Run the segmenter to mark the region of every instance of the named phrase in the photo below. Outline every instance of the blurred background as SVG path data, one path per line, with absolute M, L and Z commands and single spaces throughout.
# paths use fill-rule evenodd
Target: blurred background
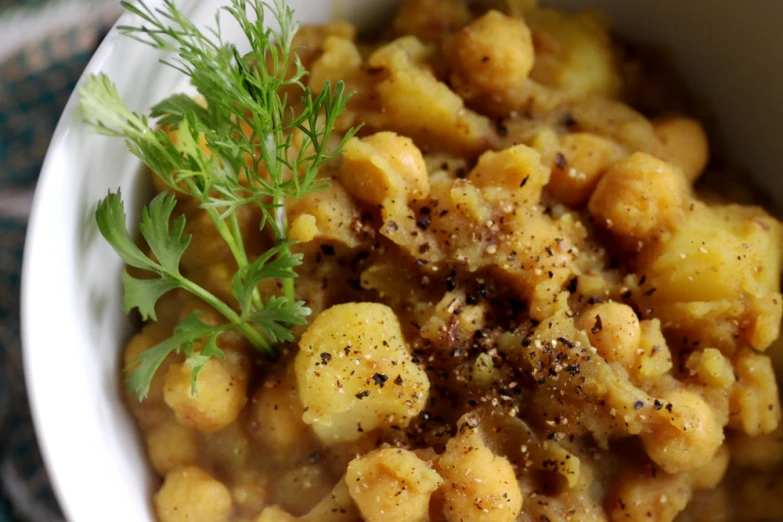
M 86 64 L 121 11 L 119 0 L 0 0 L 0 522 L 51 522 L 63 520 L 52 492 L 38 451 L 24 387 L 19 330 L 19 297 L 21 264 L 27 218 L 35 185 L 47 147 L 61 112 Z

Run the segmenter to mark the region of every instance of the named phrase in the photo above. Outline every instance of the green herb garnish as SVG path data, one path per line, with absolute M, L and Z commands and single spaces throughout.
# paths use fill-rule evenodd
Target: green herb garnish
M 149 258 L 135 245 L 126 227 L 125 209 L 119 192 L 110 194 L 97 206 L 96 219 L 100 232 L 128 265 L 157 275 L 150 279 L 137 279 L 126 271 L 123 275 L 125 313 L 137 308 L 143 319 L 156 320 L 155 305 L 160 297 L 172 289 L 183 289 L 204 300 L 224 316 L 228 324 L 206 325 L 194 311 L 175 328 L 173 336 L 141 354 L 130 366 L 127 388 L 141 399 L 147 396 L 152 378 L 167 354 L 183 350 L 192 369 L 192 389 L 195 394 L 198 374 L 211 357 L 223 357 L 216 338 L 228 329 L 238 331 L 261 352 L 272 355 L 275 343 L 294 340 L 290 328 L 304 323 L 311 310 L 295 298 L 294 280 L 303 256 L 291 253 L 285 203 L 326 186 L 319 178 L 319 168 L 336 154 L 357 129 L 348 130 L 336 148 L 326 143 L 350 97 L 341 81 L 332 88 L 328 81 L 317 96 L 301 82 L 307 73 L 291 44 L 299 26 L 284 1 L 234 0 L 216 13 L 216 28 L 203 32 L 187 19 L 170 0 L 160 9 L 123 2 L 124 7 L 145 21 L 140 27 L 120 26 L 120 32 L 153 47 L 174 53 L 165 63 L 184 73 L 204 100 L 204 105 L 183 94 L 175 94 L 150 109 L 151 120 L 126 108 L 114 84 L 104 75 L 89 76 L 79 91 L 84 120 L 97 132 L 126 139 L 129 150 L 143 161 L 171 190 L 156 196 L 144 211 L 139 229 L 153 254 Z M 178 265 L 192 237 L 183 235 L 185 216 L 171 220 L 176 203 L 174 192 L 193 197 L 208 214 L 237 262 L 238 270 L 232 278 L 232 293 L 237 302 L 225 302 L 181 274 Z M 278 244 L 255 260 L 247 257 L 235 211 L 248 203 L 262 208 L 261 228 L 271 227 Z M 242 55 L 235 45 L 223 41 L 220 30 L 220 12 L 226 13 L 239 24 L 252 50 Z M 282 294 L 263 301 L 257 286 L 266 279 L 282 280 Z M 301 88 L 299 104 L 290 104 L 285 91 Z M 175 141 L 161 125 L 178 130 Z M 273 16 L 277 29 L 267 26 L 266 14 Z M 302 142 L 294 145 L 293 134 L 298 131 Z M 202 150 L 198 140 L 204 139 L 209 152 Z M 193 344 L 204 341 L 198 351 Z

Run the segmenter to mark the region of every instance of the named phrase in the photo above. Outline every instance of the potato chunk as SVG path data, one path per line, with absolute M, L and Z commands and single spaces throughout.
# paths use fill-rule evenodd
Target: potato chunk
M 535 9 L 525 14 L 525 18 L 532 29 L 536 46 L 535 66 L 530 75 L 536 81 L 548 86 L 566 90 L 575 95 L 594 95 L 613 97 L 618 93 L 622 83 L 616 67 L 608 25 L 604 19 L 593 13 L 583 13 L 576 15 L 570 15 L 547 9 Z
M 438 461 L 437 468 L 446 483 L 442 488 L 444 516 L 448 522 L 513 522 L 520 513 L 523 504 L 521 492 L 512 466 L 506 458 L 494 454 L 487 445 L 480 430 L 470 427 L 470 418 L 460 423 L 458 435 L 448 441 L 445 452 Z
M 439 81 L 432 72 L 422 61 L 428 53 L 427 48 L 415 37 L 403 37 L 381 48 L 368 59 L 369 66 L 387 71 L 388 77 L 375 86 L 383 109 L 383 127 L 411 137 L 420 146 L 427 146 L 439 151 L 452 151 L 460 154 L 477 155 L 487 147 L 496 134 L 489 119 L 465 108 L 464 101 L 445 84 Z
M 369 522 L 423 522 L 429 520 L 429 508 L 430 496 L 443 482 L 442 478 L 432 469 L 428 463 L 418 458 L 413 452 L 396 448 L 389 448 L 375 451 L 353 460 L 349 465 L 345 479 L 350 495 L 359 508 L 364 519 Z
M 197 466 L 188 466 L 169 472 L 166 476 L 163 486 L 154 498 L 155 511 L 160 522 L 228 522 L 232 509 L 232 500 L 229 490 L 221 483 Z
M 390 307 L 376 303 L 350 303 L 332 307 L 321 313 L 303 335 L 299 344 L 300 350 L 295 359 L 295 367 L 298 389 L 305 412 L 302 419 L 311 425 L 321 440 L 328 444 L 357 440 L 363 432 L 391 426 L 405 427 L 424 408 L 429 388 L 429 383 L 426 373 L 414 363 L 403 337 L 399 321 Z

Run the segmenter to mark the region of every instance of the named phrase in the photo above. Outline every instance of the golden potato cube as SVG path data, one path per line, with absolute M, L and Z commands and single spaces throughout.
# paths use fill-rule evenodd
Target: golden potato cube
M 377 303 L 349 303 L 332 307 L 321 313 L 303 335 L 299 343 L 300 350 L 295 359 L 295 368 L 299 394 L 304 409 L 303 420 L 311 425 L 321 440 L 328 444 L 359 439 L 363 432 L 393 426 L 405 427 L 424 408 L 430 383 L 424 370 L 414 363 L 402 334 L 400 323 L 391 308 Z

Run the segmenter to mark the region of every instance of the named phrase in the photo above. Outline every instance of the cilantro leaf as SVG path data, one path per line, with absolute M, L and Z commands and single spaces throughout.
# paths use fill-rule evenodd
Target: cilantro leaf
M 248 320 L 258 326 L 273 342 L 280 342 L 293 341 L 294 338 L 290 330 L 291 326 L 306 324 L 305 317 L 310 316 L 311 310 L 305 306 L 305 301 L 297 301 L 293 302 L 284 297 L 271 297 L 264 307 L 249 314 Z
M 193 311 L 175 328 L 172 336 L 142 353 L 126 367 L 127 375 L 126 382 L 129 390 L 137 395 L 138 399 L 144 399 L 148 395 L 150 383 L 158 369 L 169 354 L 178 352 L 182 349 L 192 350 L 192 345 L 206 337 L 215 337 L 227 329 L 227 325 L 208 325 L 202 322 L 199 317 L 199 312 Z
M 176 205 L 176 199 L 174 195 L 166 193 L 159 193 L 142 212 L 142 219 L 139 229 L 162 269 L 171 274 L 179 274 L 179 266 L 180 260 L 191 240 L 191 236 L 182 236 L 185 225 L 185 216 L 180 214 L 170 226 L 171 215 Z
M 188 356 L 185 362 L 192 369 L 191 374 L 191 394 L 198 397 L 197 386 L 197 381 L 200 374 L 209 360 L 213 357 L 221 359 L 225 359 L 225 353 L 217 346 L 217 339 L 222 331 L 218 331 L 209 337 L 202 347 L 200 351 L 196 352 L 189 347 L 186 352 Z

